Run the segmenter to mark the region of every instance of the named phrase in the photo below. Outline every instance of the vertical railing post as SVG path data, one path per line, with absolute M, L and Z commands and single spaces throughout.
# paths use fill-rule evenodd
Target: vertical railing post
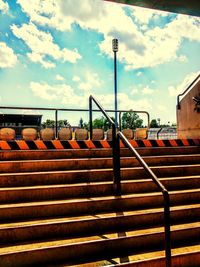
M 92 141 L 93 131 L 92 127 L 93 129 L 92 124 L 92 96 L 90 96 L 89 99 L 89 124 L 90 138 Z
M 58 111 L 56 108 L 55 113 L 55 137 L 58 138 Z
M 123 130 L 122 129 L 121 120 L 121 110 L 119 113 L 119 131 Z
M 114 186 L 115 194 L 118 196 L 122 195 L 121 194 L 121 186 L 120 163 L 120 139 L 116 132 L 116 128 L 114 124 L 112 128 L 113 130 L 113 163 L 114 181 Z
M 114 190 L 116 195 L 121 195 L 121 190 L 120 171 L 120 140 L 118 136 L 117 138 L 117 131 L 116 133 L 117 128 L 115 124 L 108 114 L 107 114 L 103 108 L 94 97 L 90 96 L 89 99 L 89 115 L 90 133 L 90 137 L 92 140 L 92 101 L 96 102 L 95 103 L 102 112 L 112 126 L 112 148 L 113 170 L 114 176 L 113 180 L 114 186 Z
M 167 190 L 165 190 L 164 192 L 163 190 L 164 204 L 164 213 L 165 231 L 165 249 L 166 263 L 166 267 L 171 267 L 171 237 L 170 224 L 171 226 L 170 219 L 170 201 L 169 194 Z

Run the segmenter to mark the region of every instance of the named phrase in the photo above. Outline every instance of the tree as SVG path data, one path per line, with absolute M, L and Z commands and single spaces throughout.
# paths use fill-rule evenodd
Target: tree
M 99 128 L 105 130 L 103 131 L 107 131 L 110 127 L 111 129 L 111 126 L 109 122 L 106 118 L 102 116 L 101 118 L 96 118 L 93 122 L 93 128 Z M 115 121 L 113 117 L 110 118 L 114 121 Z
M 42 123 L 42 126 L 43 128 L 50 127 L 52 128 L 55 127 L 56 123 L 55 120 L 53 120 L 47 119 L 46 121 Z M 58 120 L 57 123 L 58 126 L 61 127 L 69 127 L 70 125 L 70 123 L 66 120 Z
M 153 128 L 159 128 L 159 127 L 158 123 L 156 119 L 152 119 L 150 123 L 150 127 Z
M 124 129 L 131 128 L 129 129 L 134 129 L 142 127 L 143 121 L 135 112 L 124 112 L 122 116 L 122 128 Z
M 102 130 L 107 131 L 110 127 L 111 129 L 111 126 L 109 122 L 106 118 L 102 116 L 102 117 L 94 119 L 92 123 L 93 130 L 94 129 L 104 129 Z M 83 124 L 83 128 L 87 129 L 88 131 L 90 126 L 89 123 L 88 121 L 88 123 L 84 122 Z M 115 120 L 112 116 L 111 118 L 113 121 L 114 123 L 115 121 Z
M 83 128 L 83 121 L 82 116 L 79 121 L 79 127 L 82 128 Z
M 52 127 L 52 129 L 55 125 L 55 121 L 53 120 L 47 119 L 46 121 L 42 123 L 42 127 L 44 128 L 48 127 Z

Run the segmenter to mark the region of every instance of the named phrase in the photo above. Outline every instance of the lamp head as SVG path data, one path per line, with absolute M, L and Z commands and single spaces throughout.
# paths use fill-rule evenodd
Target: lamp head
M 113 39 L 112 42 L 112 46 L 113 52 L 118 52 L 118 39 Z

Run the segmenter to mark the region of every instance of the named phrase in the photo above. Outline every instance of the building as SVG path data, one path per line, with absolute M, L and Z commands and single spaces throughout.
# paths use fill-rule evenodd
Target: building
M 16 137 L 17 139 L 20 135 L 21 137 L 21 132 L 23 128 L 27 128 L 29 127 L 34 128 L 38 131 L 40 129 L 41 125 L 42 115 L 38 115 L 20 114 L 0 114 L 0 128 L 4 128 L 6 127 L 15 129 L 16 133 Z

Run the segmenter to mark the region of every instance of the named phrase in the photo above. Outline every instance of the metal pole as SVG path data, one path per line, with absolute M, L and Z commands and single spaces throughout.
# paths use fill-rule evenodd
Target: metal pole
M 164 190 L 163 192 L 164 200 L 164 212 L 165 230 L 165 249 L 166 263 L 166 267 L 170 267 L 172 266 L 171 257 L 171 235 L 170 224 L 171 226 L 170 219 L 170 200 L 168 191 Z
M 115 111 L 115 125 L 117 129 L 118 126 L 117 109 L 118 109 L 117 104 L 117 58 L 116 54 L 118 50 L 118 39 L 113 39 L 112 42 L 112 46 L 114 54 L 114 97 L 115 101 L 114 99 Z
M 58 137 L 58 110 L 55 110 L 55 135 L 57 139 Z
M 117 63 L 116 56 L 116 52 L 114 52 L 114 86 L 115 102 L 115 123 L 116 129 L 118 125 L 117 114 L 118 107 L 117 106 Z
M 90 136 L 91 141 L 92 139 L 93 134 L 92 119 L 92 96 L 90 96 L 89 99 L 89 124 Z

